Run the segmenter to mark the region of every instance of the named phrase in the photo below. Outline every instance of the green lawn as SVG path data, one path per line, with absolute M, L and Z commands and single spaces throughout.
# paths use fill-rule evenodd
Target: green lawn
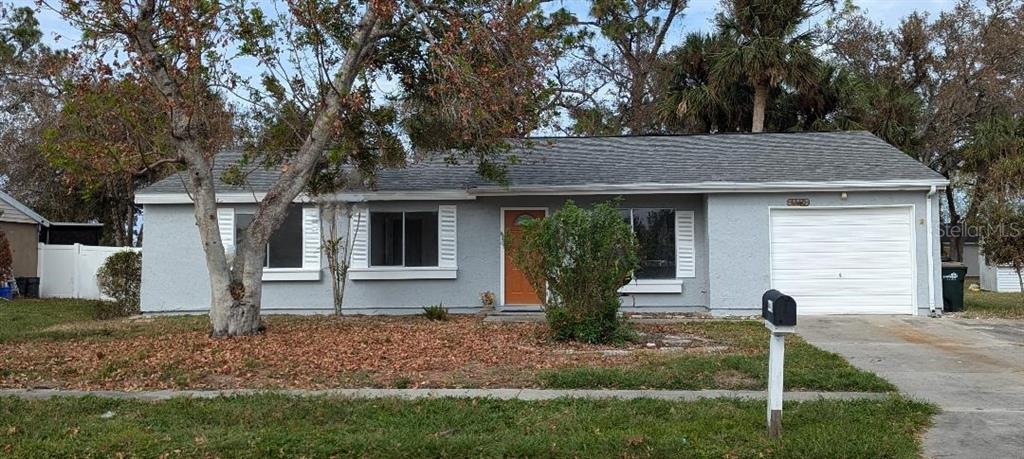
M 184 316 L 160 318 L 160 327 L 153 327 L 147 322 L 129 323 L 113 320 L 97 320 L 99 302 L 86 300 L 54 299 L 35 300 L 31 299 L 21 299 L 14 301 L 0 301 L 0 343 L 33 340 L 48 340 L 52 341 L 94 337 L 116 337 L 159 333 L 173 329 L 185 329 L 199 326 L 206 321 L 206 317 Z
M 61 323 L 93 320 L 95 316 L 95 303 L 76 300 L 19 300 L 10 302 L 0 301 L 0 315 L 3 319 L 0 323 L 0 342 L 5 342 L 28 338 L 36 335 L 42 330 Z
M 1024 293 L 999 293 L 983 291 L 974 291 L 966 290 L 965 295 L 964 315 L 973 318 L 991 318 L 1024 319 Z
M 880 401 L 820 401 L 785 404 L 783 440 L 769 441 L 764 430 L 765 403 L 719 399 L 694 402 L 589 400 L 564 399 L 544 402 L 502 401 L 486 399 L 395 400 L 354 400 L 263 395 L 203 400 L 179 399 L 156 403 L 92 398 L 33 401 L 0 398 L 0 449 L 4 457 L 440 457 L 770 457 L 919 458 L 919 437 L 935 410 L 932 406 L 895 397 Z
M 542 372 L 540 376 L 545 386 L 556 388 L 665 389 L 691 390 L 724 388 L 737 389 L 761 389 L 766 387 L 768 358 L 767 353 L 768 333 L 762 323 L 753 321 L 697 321 L 678 325 L 680 332 L 696 334 L 730 346 L 731 352 L 683 354 L 658 356 L 636 366 L 616 368 L 565 368 Z M 808 344 L 796 335 L 786 337 L 786 352 L 784 383 L 787 390 L 860 391 L 896 391 L 893 385 L 872 373 L 860 370 L 850 365 L 839 355 L 824 351 Z

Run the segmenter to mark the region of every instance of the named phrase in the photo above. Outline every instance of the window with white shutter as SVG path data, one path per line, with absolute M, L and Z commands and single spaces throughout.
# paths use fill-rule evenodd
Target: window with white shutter
M 266 249 L 266 258 L 263 276 L 263 281 L 284 281 L 295 280 L 306 281 L 319 279 L 321 267 L 321 251 L 319 210 L 314 207 L 305 207 L 294 205 L 289 208 L 285 218 L 278 229 L 271 237 Z M 253 212 L 239 212 L 233 207 L 218 208 L 218 227 L 226 253 L 232 254 L 245 235 L 246 229 L 254 217 Z
M 369 265 L 368 223 L 369 217 L 369 212 L 367 208 L 357 207 L 353 209 L 350 217 L 349 232 L 349 236 L 351 243 L 351 268 L 356 269 L 366 269 Z
M 638 242 L 640 265 L 634 273 L 634 279 L 628 284 L 620 289 L 621 293 L 631 294 L 640 293 L 682 293 L 683 283 L 682 278 L 696 278 L 694 212 L 661 208 L 627 208 L 620 211 L 633 230 Z
M 439 205 L 436 210 L 390 210 L 370 211 L 364 208 L 353 211 L 350 224 L 352 245 L 349 278 L 353 280 L 451 279 L 457 278 L 457 232 L 456 205 Z
M 221 239 L 226 254 L 233 255 L 235 242 L 234 236 L 235 232 L 235 217 L 233 208 L 217 208 L 217 215 L 218 227 Z
M 676 248 L 677 260 L 676 265 L 678 278 L 692 278 L 696 277 L 695 243 L 695 217 L 693 211 L 681 211 L 677 210 L 675 217 Z
M 305 270 L 320 270 L 321 266 L 322 252 L 321 247 L 321 226 L 319 209 L 315 207 L 304 207 L 302 214 L 302 232 L 303 236 L 302 255 L 302 268 Z
M 457 226 L 456 205 L 441 205 L 439 209 L 439 266 L 443 268 L 457 268 Z

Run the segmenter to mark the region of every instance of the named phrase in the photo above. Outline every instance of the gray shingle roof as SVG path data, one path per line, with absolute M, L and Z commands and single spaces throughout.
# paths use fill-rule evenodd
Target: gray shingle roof
M 732 134 L 657 136 L 533 138 L 530 146 L 513 149 L 522 162 L 508 167 L 509 187 L 657 184 L 737 183 L 942 180 L 943 177 L 870 133 L 852 132 Z M 440 157 L 400 168 L 379 172 L 376 189 L 380 191 L 465 190 L 498 186 L 478 176 L 474 164 L 449 165 Z M 269 188 L 278 173 L 260 170 L 250 175 L 248 191 L 263 191 Z M 143 193 L 181 193 L 183 180 L 172 177 L 147 188 Z M 237 159 L 239 152 L 226 152 L 219 155 L 215 171 L 217 175 Z M 242 191 L 222 185 L 221 191 Z

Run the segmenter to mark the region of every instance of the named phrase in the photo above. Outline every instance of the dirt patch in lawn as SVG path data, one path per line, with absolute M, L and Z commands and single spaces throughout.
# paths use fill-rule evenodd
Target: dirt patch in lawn
M 638 326 L 640 333 L 652 339 L 619 347 L 551 342 L 543 323 L 491 323 L 472 317 L 459 317 L 443 323 L 408 317 L 269 317 L 266 335 L 214 340 L 199 326 L 184 327 L 180 323 L 161 329 L 163 318 L 149 323 L 127 322 L 123 325 L 107 322 L 105 327 L 151 327 L 126 336 L 27 341 L 0 346 L 0 387 L 49 387 L 134 390 L 176 388 L 309 388 L 377 386 L 386 387 L 537 387 L 536 372 L 546 369 L 585 366 L 600 367 L 631 366 L 667 348 L 696 353 L 705 348 L 713 352 L 724 350 L 723 344 L 667 326 Z

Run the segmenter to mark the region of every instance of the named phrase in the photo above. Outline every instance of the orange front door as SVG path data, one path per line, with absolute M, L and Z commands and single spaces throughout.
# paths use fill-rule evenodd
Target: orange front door
M 504 305 L 541 305 L 540 300 L 523 273 L 515 264 L 506 249 L 506 254 L 504 258 Z M 513 245 L 517 242 L 518 237 L 522 231 L 522 223 L 532 218 L 544 218 L 546 210 L 504 210 L 503 220 L 505 230 Z

